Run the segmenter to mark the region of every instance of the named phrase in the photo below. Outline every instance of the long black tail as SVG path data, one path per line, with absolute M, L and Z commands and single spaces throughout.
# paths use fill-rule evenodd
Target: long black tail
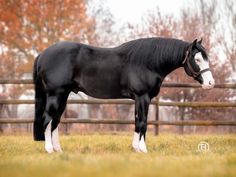
M 34 140 L 37 141 L 41 141 L 45 140 L 44 133 L 44 128 L 43 123 L 44 125 L 43 114 L 45 109 L 46 103 L 46 94 L 43 87 L 42 81 L 40 77 L 38 77 L 37 69 L 37 65 L 40 54 L 35 60 L 34 64 L 33 73 L 33 80 L 35 87 L 35 111 L 34 126 L 33 124 L 34 130 L 33 129 L 34 135 Z

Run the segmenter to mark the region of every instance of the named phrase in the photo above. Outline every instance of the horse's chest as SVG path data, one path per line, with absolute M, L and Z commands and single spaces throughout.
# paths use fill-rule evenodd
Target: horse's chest
M 129 67 L 124 73 L 122 77 L 122 85 L 126 85 L 129 91 L 136 94 L 141 95 L 146 93 L 153 92 L 159 88 L 161 80 L 158 74 L 147 69 L 148 68 L 140 67 Z

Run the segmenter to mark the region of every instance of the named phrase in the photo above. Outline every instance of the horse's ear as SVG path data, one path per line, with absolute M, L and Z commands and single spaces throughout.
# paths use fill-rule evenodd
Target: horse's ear
M 191 50 L 192 49 L 196 46 L 197 42 L 197 39 L 195 39 L 190 45 L 189 49 Z
M 202 43 L 203 38 L 202 38 L 198 41 L 199 44 L 203 44 Z
M 192 43 L 193 48 L 195 45 L 196 47 L 197 41 L 197 39 L 195 39 Z

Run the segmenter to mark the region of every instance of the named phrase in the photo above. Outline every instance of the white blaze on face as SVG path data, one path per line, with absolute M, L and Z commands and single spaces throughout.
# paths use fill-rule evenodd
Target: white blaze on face
M 202 88 L 205 89 L 210 89 L 214 87 L 215 83 L 214 79 L 212 75 L 211 71 L 207 71 L 201 74 L 201 75 L 203 79 Z M 197 54 L 196 52 L 195 58 L 194 56 L 196 64 L 199 66 L 200 70 L 201 71 L 205 69 L 209 68 L 209 62 L 205 60 L 204 59 L 201 53 L 202 52 L 198 52 Z

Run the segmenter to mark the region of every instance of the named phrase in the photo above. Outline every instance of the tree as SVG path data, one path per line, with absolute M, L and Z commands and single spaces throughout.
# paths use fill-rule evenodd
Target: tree
M 46 0 L 0 0 L 0 44 L 1 48 L 0 53 L 1 57 L 0 62 L 0 78 L 7 79 L 7 78 L 12 79 L 21 78 L 26 73 L 30 74 L 30 79 L 34 60 L 39 53 L 49 46 L 61 40 L 70 40 L 88 43 L 93 41 L 94 28 L 95 20 L 88 16 L 86 9 L 86 0 L 60 0 L 56 1 Z M 26 88 L 32 88 L 32 86 L 2 86 L 6 96 L 10 98 L 16 99 L 24 92 Z M 11 117 L 17 117 L 17 106 L 8 106 L 11 110 Z
M 236 80 L 235 76 L 236 68 L 236 27 L 236 2 L 232 0 L 227 0 L 229 1 L 224 1 L 225 8 L 224 8 L 222 13 L 221 11 L 221 14 L 225 14 L 221 17 L 225 19 L 224 21 L 224 25 L 221 25 L 221 26 L 222 36 L 219 41 L 225 53 L 226 57 L 226 61 L 228 61 L 232 69 L 232 72 L 234 72 L 234 75 L 232 75 L 232 79 L 235 81 Z
M 89 17 L 86 12 L 86 4 L 84 0 L 66 0 L 68 1 L 61 0 L 57 1 L 43 0 L 33 0 L 29 1 L 19 0 L 0 0 L 0 43 L 4 50 L 0 51 L 5 54 L 4 56 L 5 60 L 9 61 L 14 64 L 8 72 L 13 74 L 11 77 L 19 77 L 25 72 L 21 70 L 31 71 L 34 58 L 43 50 L 54 43 L 61 40 L 73 40 L 83 42 L 90 42 L 92 39 L 92 33 L 94 33 L 94 20 Z M 27 65 L 26 63 L 31 63 Z

